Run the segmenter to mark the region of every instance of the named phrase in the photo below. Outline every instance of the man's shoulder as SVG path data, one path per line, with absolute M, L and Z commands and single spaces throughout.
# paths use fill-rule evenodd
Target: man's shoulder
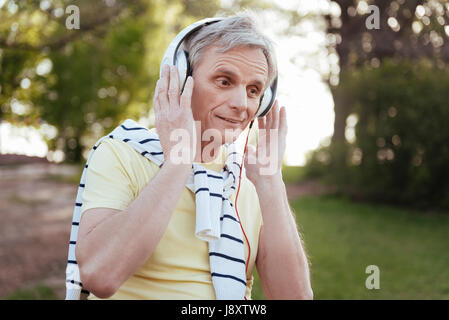
M 109 137 L 102 140 L 89 159 L 86 173 L 85 184 L 85 188 L 83 192 L 83 212 L 89 208 L 102 207 L 114 208 L 121 210 L 129 205 L 130 201 L 136 197 L 147 184 L 149 180 L 153 178 L 159 169 L 157 165 L 142 155 L 129 144 L 119 139 Z
M 105 138 L 98 147 L 96 151 L 97 153 L 104 154 L 109 156 L 113 155 L 113 157 L 123 160 L 128 159 L 133 159 L 131 160 L 140 159 L 145 159 L 137 150 L 135 150 L 132 146 L 125 142 L 119 139 L 111 138 Z
M 140 154 L 133 148 L 133 147 L 126 142 L 120 139 L 116 138 L 106 137 L 107 138 L 103 139 L 100 145 L 105 145 L 108 149 L 112 150 L 116 150 L 125 153 L 129 153 L 133 155 L 136 153 Z M 151 129 L 148 130 L 155 133 L 155 128 Z
M 125 142 L 119 139 L 113 138 L 106 138 L 101 142 L 100 147 L 102 144 L 106 148 L 110 150 L 114 150 L 125 153 L 133 153 L 131 152 L 135 150 L 132 147 Z
M 148 170 L 153 171 L 159 168 L 157 165 L 148 159 L 130 145 L 122 140 L 113 138 L 104 138 L 96 149 L 90 160 L 89 167 L 94 167 L 98 170 L 106 172 L 114 168 L 126 171 L 137 171 L 136 174 L 142 170 Z

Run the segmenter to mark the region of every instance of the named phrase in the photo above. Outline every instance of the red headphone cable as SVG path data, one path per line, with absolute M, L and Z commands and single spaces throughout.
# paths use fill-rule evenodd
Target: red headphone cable
M 248 256 L 245 267 L 245 278 L 247 271 L 251 254 L 251 247 L 245 232 L 240 218 L 239 215 L 237 207 L 237 201 L 240 188 L 241 176 L 242 170 L 247 149 L 247 145 L 250 131 L 254 122 L 254 120 L 252 120 L 249 126 L 248 134 L 246 139 L 243 156 L 242 159 L 242 163 L 240 167 L 239 182 L 239 183 L 235 200 L 235 207 L 236 213 L 240 223 L 241 229 L 248 245 Z M 244 298 L 246 301 L 246 296 Z

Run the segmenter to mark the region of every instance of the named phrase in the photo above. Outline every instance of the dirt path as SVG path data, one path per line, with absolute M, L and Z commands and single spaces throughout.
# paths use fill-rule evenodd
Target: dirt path
M 65 294 L 65 262 L 67 258 L 67 247 L 70 231 L 73 207 L 77 189 L 77 183 L 66 181 L 78 174 L 77 167 L 65 165 L 58 165 L 42 163 L 36 163 L 10 167 L 0 166 L 0 299 L 10 294 L 18 288 L 32 287 L 38 284 L 43 284 L 53 289 L 62 300 Z M 304 194 L 315 194 L 321 192 L 321 188 L 315 183 L 307 182 L 300 185 L 287 185 L 289 200 Z
M 3 297 L 18 288 L 26 287 L 41 282 L 51 286 L 61 297 L 64 291 L 65 263 L 67 252 L 67 246 L 70 229 L 73 206 L 76 193 L 76 185 L 56 180 L 59 178 L 68 177 L 77 173 L 77 169 L 73 167 L 48 164 L 28 164 L 9 168 L 0 167 L 0 297 Z

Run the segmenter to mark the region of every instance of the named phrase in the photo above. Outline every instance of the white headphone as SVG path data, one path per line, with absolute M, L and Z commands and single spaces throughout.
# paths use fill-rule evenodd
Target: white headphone
M 183 88 L 189 74 L 191 76 L 191 70 L 188 58 L 188 53 L 183 50 L 178 50 L 185 39 L 193 33 L 205 26 L 222 20 L 225 18 L 207 18 L 192 24 L 181 31 L 171 42 L 166 51 L 162 60 L 160 70 L 160 76 L 162 76 L 162 69 L 165 64 L 177 66 L 180 82 L 180 87 Z M 274 104 L 277 88 L 277 75 L 276 75 L 270 87 L 266 89 L 261 99 L 261 102 L 256 113 L 256 117 L 262 117 L 266 115 Z

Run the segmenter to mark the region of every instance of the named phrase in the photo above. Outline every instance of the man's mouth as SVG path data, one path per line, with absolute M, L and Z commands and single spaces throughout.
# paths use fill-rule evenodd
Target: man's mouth
M 240 120 L 224 117 L 216 115 L 219 119 L 223 120 L 232 124 L 239 124 L 243 122 Z

